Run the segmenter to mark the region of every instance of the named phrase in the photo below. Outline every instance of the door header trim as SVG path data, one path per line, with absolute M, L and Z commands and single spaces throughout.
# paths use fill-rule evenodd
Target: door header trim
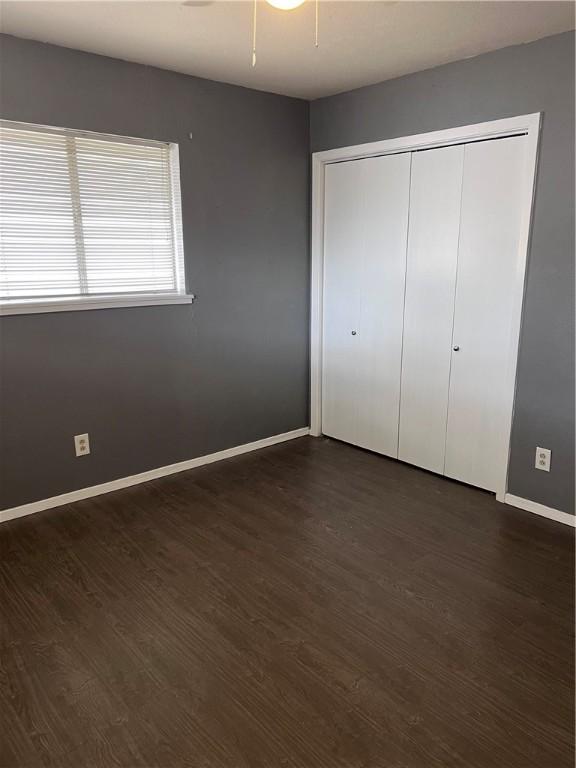
M 512 135 L 539 133 L 542 112 L 531 114 L 418 134 L 326 150 L 313 153 L 313 163 L 325 164 L 347 160 L 361 159 L 380 155 L 419 150 L 490 139 L 508 137 Z

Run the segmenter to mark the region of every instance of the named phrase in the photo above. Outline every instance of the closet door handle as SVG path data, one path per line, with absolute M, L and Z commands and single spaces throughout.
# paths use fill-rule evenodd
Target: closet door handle
M 351 330 L 351 335 L 354 336 L 358 335 L 357 334 L 357 331 L 353 330 L 352 332 Z
M 456 344 L 453 348 L 454 351 L 459 351 L 460 349 L 461 348 L 457 345 Z

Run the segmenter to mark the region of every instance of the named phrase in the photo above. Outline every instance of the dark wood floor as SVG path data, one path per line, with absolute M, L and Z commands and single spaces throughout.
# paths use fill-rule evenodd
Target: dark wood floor
M 495 502 L 490 495 L 336 442 L 304 438 L 255 453 L 1 525 L 1 565 L 0 764 L 2 768 L 69 767 L 317 768 L 562 768 L 573 765 L 573 530 Z

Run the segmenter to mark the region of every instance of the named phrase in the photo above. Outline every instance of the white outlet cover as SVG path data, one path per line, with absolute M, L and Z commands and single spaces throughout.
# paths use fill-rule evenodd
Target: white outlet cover
M 90 454 L 90 449 L 89 436 L 88 432 L 83 434 L 77 435 L 74 436 L 75 452 L 77 457 L 86 455 Z
M 552 450 L 538 447 L 536 449 L 536 456 L 535 465 L 536 469 L 549 472 L 550 471 L 551 457 L 551 451 Z

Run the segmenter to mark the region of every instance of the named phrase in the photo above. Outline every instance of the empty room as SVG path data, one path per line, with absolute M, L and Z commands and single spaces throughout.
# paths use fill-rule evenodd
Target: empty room
M 0 768 L 573 768 L 575 761 L 575 3 L 562 1 L 206 0 L 0 0 Z

